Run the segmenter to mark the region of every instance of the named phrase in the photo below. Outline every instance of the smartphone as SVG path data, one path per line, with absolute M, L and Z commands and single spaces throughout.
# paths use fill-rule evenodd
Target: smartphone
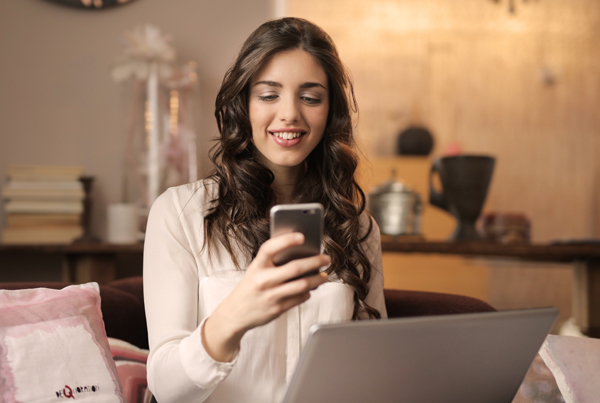
M 323 206 L 319 203 L 308 203 L 304 204 L 293 204 L 277 205 L 271 208 L 270 213 L 270 228 L 271 238 L 288 233 L 296 232 L 300 232 L 304 234 L 305 239 L 303 245 L 296 245 L 288 248 L 275 255 L 274 260 L 275 265 L 278 266 L 285 264 L 292 260 L 313 256 L 322 253 L 323 222 Z M 299 277 L 297 278 L 318 274 L 318 270 Z

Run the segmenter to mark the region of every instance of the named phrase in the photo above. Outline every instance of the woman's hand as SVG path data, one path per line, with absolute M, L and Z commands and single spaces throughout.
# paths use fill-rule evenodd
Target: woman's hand
M 310 291 L 327 281 L 327 275 L 323 273 L 290 281 L 289 280 L 329 264 L 331 259 L 325 254 L 291 261 L 284 265 L 276 267 L 273 262 L 273 258 L 276 254 L 293 245 L 301 245 L 304 241 L 304 236 L 300 233 L 290 233 L 268 240 L 260 248 L 256 257 L 248 267 L 245 275 L 229 296 L 220 304 L 204 324 L 203 339 L 205 349 L 215 360 L 225 362 L 231 361 L 237 353 L 242 336 L 250 329 L 263 325 L 273 320 L 291 308 L 304 302 L 310 298 Z

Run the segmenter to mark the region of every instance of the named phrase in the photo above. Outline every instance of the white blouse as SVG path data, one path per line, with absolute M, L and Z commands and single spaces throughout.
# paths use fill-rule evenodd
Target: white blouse
M 216 192 L 216 184 L 206 181 L 201 181 L 169 189 L 153 203 L 148 221 L 144 251 L 144 295 L 149 335 L 150 354 L 147 367 L 149 388 L 160 403 L 177 402 L 255 402 L 259 403 L 280 402 L 283 398 L 310 327 L 317 323 L 333 323 L 351 320 L 354 306 L 352 289 L 334 276 L 311 293 L 311 298 L 267 324 L 248 331 L 242 339 L 240 351 L 235 359 L 228 363 L 217 362 L 205 351 L 201 338 L 201 328 L 203 323 L 243 277 L 244 271 L 236 269 L 229 254 L 222 245 L 211 249 L 210 259 L 204 244 L 204 216 Z M 373 267 L 367 304 L 379 310 L 383 318 L 387 317 L 383 293 L 383 281 L 379 229 L 373 221 L 374 228 L 362 247 Z M 235 253 L 241 267 L 246 267 L 250 261 L 241 253 Z M 361 218 L 362 228 L 368 225 L 368 217 L 365 213 Z

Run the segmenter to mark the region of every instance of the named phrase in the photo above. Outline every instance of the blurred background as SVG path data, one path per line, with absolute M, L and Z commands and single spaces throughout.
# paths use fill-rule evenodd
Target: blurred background
M 304 17 L 323 27 L 332 37 L 353 77 L 358 104 L 357 135 L 364 156 L 359 177 L 366 193 L 389 178 L 392 169 L 424 198 L 421 232 L 426 240 L 446 240 L 457 223 L 451 215 L 427 204 L 429 168 L 436 157 L 455 152 L 496 156 L 496 167 L 483 212 L 520 213 L 531 221 L 531 242 L 600 238 L 600 115 L 597 110 L 600 103 L 600 3 L 594 0 L 301 0 L 135 0 L 123 5 L 94 10 L 66 6 L 45 0 L 8 0 L 0 2 L 0 121 L 4 127 L 0 136 L 0 178 L 5 178 L 8 167 L 13 164 L 76 165 L 94 177 L 91 231 L 98 237 L 106 238 L 107 205 L 120 200 L 124 125 L 122 86 L 111 79 L 110 72 L 122 49 L 122 34 L 139 24 L 150 23 L 171 36 L 180 60 L 197 62 L 197 81 L 193 106 L 199 178 L 211 170 L 206 154 L 217 131 L 214 116 L 214 101 L 224 74 L 246 37 L 261 23 L 276 16 Z M 554 305 L 561 309 L 561 321 L 571 316 L 573 265 L 431 255 L 384 254 L 386 287 L 457 293 L 484 299 L 499 309 Z M 0 259 L 0 282 L 15 279 L 50 279 L 61 274 L 59 261 Z M 426 127 L 433 135 L 433 150 L 426 156 L 398 156 L 396 146 L 400 132 L 410 126 Z M 140 271 L 139 257 L 123 262 L 122 276 Z M 0 227 L 5 225 L 5 212 L 0 208 Z

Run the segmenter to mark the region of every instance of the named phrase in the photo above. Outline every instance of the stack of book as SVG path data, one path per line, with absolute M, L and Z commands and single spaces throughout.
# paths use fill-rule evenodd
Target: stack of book
M 8 168 L 8 180 L 2 191 L 2 196 L 5 202 L 6 226 L 2 232 L 2 242 L 6 244 L 54 244 L 69 243 L 82 235 L 83 231 L 82 223 L 83 203 L 85 195 L 82 183 L 79 179 L 83 173 L 83 168 L 76 166 L 49 166 L 27 165 L 13 165 Z

